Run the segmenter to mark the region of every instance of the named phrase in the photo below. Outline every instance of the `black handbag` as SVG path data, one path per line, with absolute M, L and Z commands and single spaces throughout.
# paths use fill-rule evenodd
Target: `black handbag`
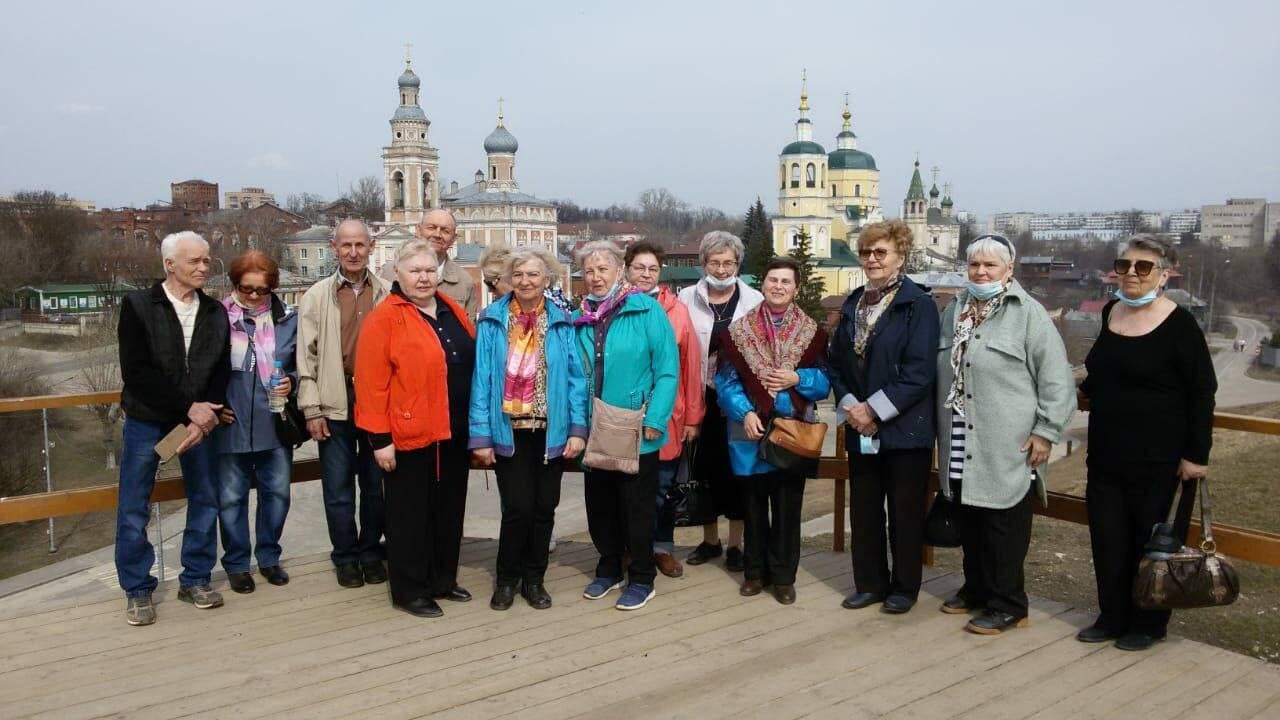
M 697 442 L 687 442 L 684 446 L 675 477 L 666 500 L 673 505 L 675 527 L 694 527 L 703 525 L 707 514 L 711 512 L 713 503 L 709 486 L 696 478 L 694 472 L 697 448 Z
M 954 548 L 962 546 L 956 520 L 957 509 L 955 503 L 938 491 L 925 519 L 924 536 L 926 544 L 935 547 Z
M 282 411 L 278 413 L 272 413 L 278 438 L 284 444 L 295 449 L 311 438 L 306 426 L 306 420 L 298 405 L 295 397 L 289 397 Z
M 1133 604 L 1144 609 L 1172 610 L 1229 605 L 1238 598 L 1240 586 L 1238 573 L 1227 558 L 1217 553 L 1211 527 L 1211 504 L 1206 478 L 1199 481 L 1201 508 L 1201 541 L 1198 547 L 1185 547 L 1175 530 L 1178 508 L 1186 503 L 1189 516 L 1188 498 L 1193 498 L 1195 480 L 1184 480 L 1181 486 L 1182 502 L 1173 504 L 1167 521 L 1154 525 L 1151 538 L 1144 547 L 1144 555 L 1140 560 L 1132 591 Z

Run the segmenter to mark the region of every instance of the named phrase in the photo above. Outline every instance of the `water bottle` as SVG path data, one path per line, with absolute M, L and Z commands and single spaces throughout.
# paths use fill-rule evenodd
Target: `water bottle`
M 270 380 L 269 408 L 272 413 L 279 413 L 283 412 L 287 401 L 287 396 L 275 394 L 275 390 L 281 383 L 286 376 L 282 368 L 282 361 L 275 360 L 273 370 Z

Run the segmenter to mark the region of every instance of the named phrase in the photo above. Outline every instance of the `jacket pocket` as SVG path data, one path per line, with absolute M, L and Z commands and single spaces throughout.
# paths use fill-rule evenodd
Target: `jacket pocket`
M 988 344 L 988 347 L 995 352 L 1015 360 L 1021 363 L 1025 361 L 1026 357 L 1025 348 L 1022 344 L 1006 340 L 997 340 Z

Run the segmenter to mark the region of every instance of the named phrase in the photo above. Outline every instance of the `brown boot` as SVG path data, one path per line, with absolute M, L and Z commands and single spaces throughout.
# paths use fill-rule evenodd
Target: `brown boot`
M 786 605 L 790 605 L 794 603 L 796 599 L 795 585 L 774 585 L 772 590 L 775 598 L 780 604 Z
M 758 579 L 747 579 L 740 585 L 740 595 L 746 597 L 754 596 L 759 594 L 764 590 L 764 585 L 762 581 Z
M 659 552 L 654 554 L 654 562 L 659 572 L 668 577 L 673 578 L 677 578 L 683 576 L 683 567 L 679 560 L 675 558 L 673 554 L 665 552 Z

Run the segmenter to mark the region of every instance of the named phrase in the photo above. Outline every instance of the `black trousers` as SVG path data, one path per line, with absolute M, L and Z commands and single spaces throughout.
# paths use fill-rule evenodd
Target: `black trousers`
M 561 457 L 545 462 L 546 430 L 514 430 L 514 454 L 510 457 L 497 456 L 495 470 L 501 503 L 501 520 L 497 558 L 496 585 L 514 587 L 522 581 L 526 584 L 542 584 L 548 564 L 549 543 L 552 535 L 556 509 L 559 503 L 564 462 Z
M 922 582 L 923 529 L 926 510 L 925 496 L 932 459 L 930 449 L 888 450 L 872 455 L 849 454 L 850 511 L 852 528 L 852 561 L 856 590 L 880 594 L 900 593 L 916 599 Z M 886 556 L 892 551 L 892 573 Z M 886 543 L 886 501 L 888 534 Z
M 729 457 L 727 421 L 719 406 L 717 392 L 709 387 L 705 392 L 706 414 L 701 425 L 697 454 L 693 470 L 697 479 L 708 487 L 712 506 L 698 520 L 703 524 L 716 522 L 721 515 L 730 520 L 744 520 L 743 495 L 738 478 L 733 475 Z
M 464 441 L 451 440 L 410 451 L 396 451 L 396 470 L 384 476 L 388 573 L 393 603 L 403 604 L 418 598 L 444 594 L 456 584 L 464 517 L 469 469 L 469 452 Z
M 794 585 L 798 568 L 801 544 L 800 524 L 805 484 L 804 475 L 777 471 L 737 478 L 742 488 L 744 513 L 744 578 L 774 585 Z
M 1032 504 L 1035 491 L 1034 485 L 1020 502 L 1007 509 L 994 509 L 958 504 L 956 518 L 963 549 L 964 584 L 959 593 L 971 603 L 1021 618 L 1028 614 L 1028 600 L 1025 590 L 1024 564 L 1030 542 L 1032 523 Z
M 1140 632 L 1157 638 L 1165 635 L 1171 612 L 1166 610 L 1145 610 L 1134 606 L 1131 594 L 1138 563 L 1154 524 L 1165 521 L 1179 483 L 1176 475 L 1177 463 L 1096 464 L 1088 467 L 1086 495 L 1093 560 L 1101 614 L 1097 624 L 1113 633 Z M 1179 513 L 1175 528 L 1179 538 L 1186 538 L 1191 512 L 1186 513 Z
M 656 574 L 652 549 L 658 480 L 659 455 L 657 451 L 640 455 L 639 474 L 631 475 L 609 471 L 590 470 L 584 473 L 584 491 L 589 533 L 600 558 L 596 570 L 596 577 L 619 579 L 623 577 L 622 559 L 624 552 L 630 555 L 630 564 L 626 574 L 630 583 L 653 585 Z

